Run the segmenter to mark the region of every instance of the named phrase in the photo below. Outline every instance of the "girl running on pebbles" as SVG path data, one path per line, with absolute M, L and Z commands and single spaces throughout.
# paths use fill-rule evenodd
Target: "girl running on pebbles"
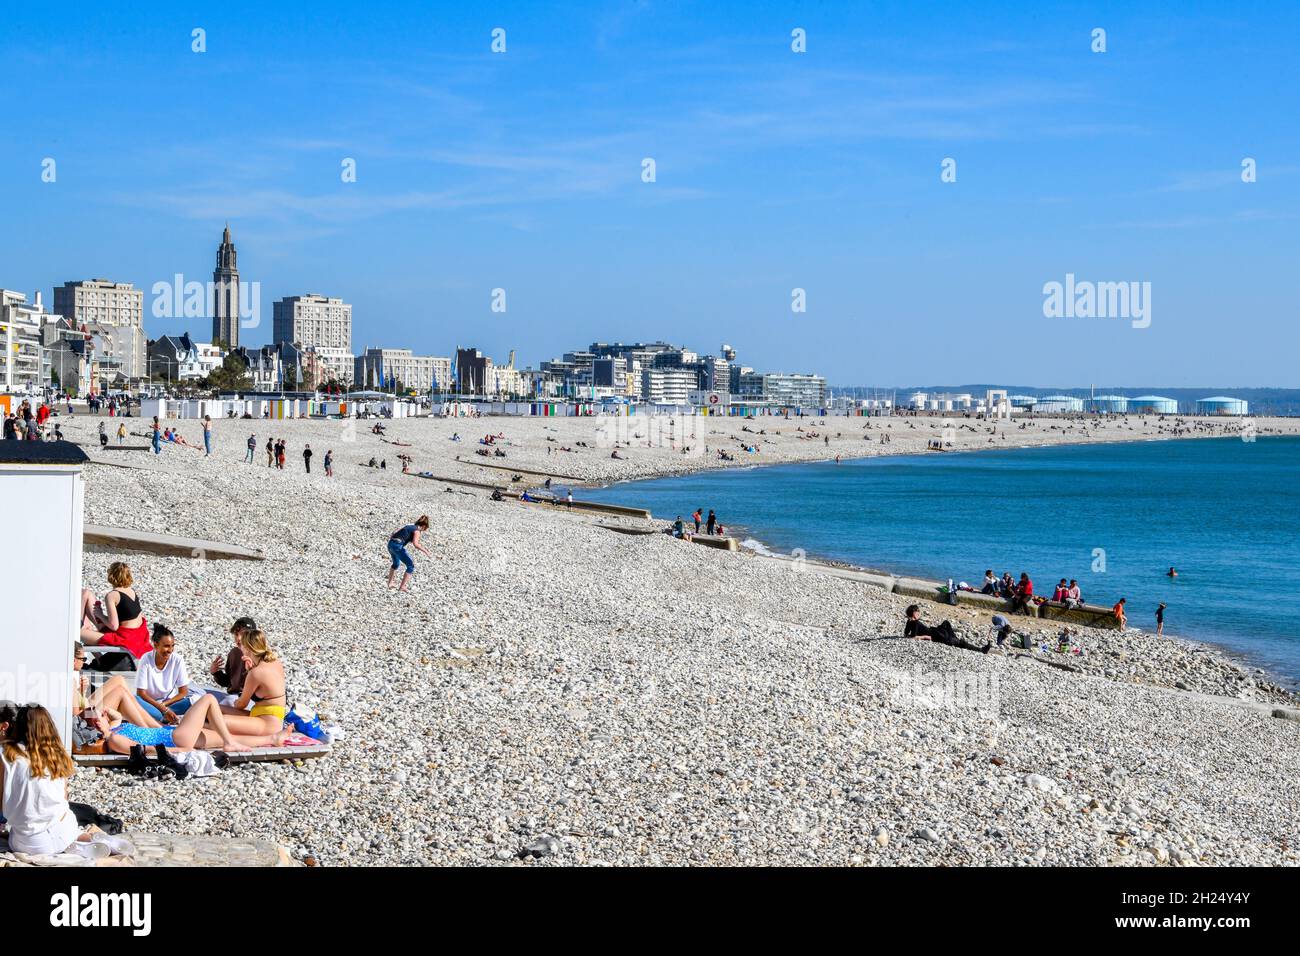
M 422 515 L 412 524 L 406 525 L 391 535 L 387 547 L 393 563 L 388 576 L 388 588 L 393 589 L 395 575 L 400 565 L 406 565 L 398 590 L 407 592 L 409 582 L 415 571 L 414 561 L 406 549 L 409 545 L 427 556 L 432 556 L 420 543 L 421 536 L 429 528 L 429 517 Z

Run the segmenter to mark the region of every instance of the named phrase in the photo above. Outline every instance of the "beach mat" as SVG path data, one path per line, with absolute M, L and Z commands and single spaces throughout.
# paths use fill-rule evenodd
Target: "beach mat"
M 248 752 L 227 754 L 232 765 L 250 763 L 314 759 L 326 756 L 331 752 L 333 745 L 318 741 L 312 741 L 306 744 L 259 748 Z M 124 767 L 128 764 L 129 756 L 114 753 L 96 754 L 74 754 L 72 756 L 75 764 L 84 767 L 113 768 Z M 153 747 L 148 747 L 146 757 L 150 760 L 156 760 Z

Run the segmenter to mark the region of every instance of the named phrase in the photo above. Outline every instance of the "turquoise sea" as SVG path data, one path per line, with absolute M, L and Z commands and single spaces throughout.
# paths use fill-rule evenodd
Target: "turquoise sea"
M 714 509 L 730 533 L 781 553 L 795 552 L 924 577 L 979 583 L 985 569 L 1030 574 L 1038 592 L 1050 592 L 1061 577 L 1078 579 L 1086 600 L 1108 606 L 1126 596 L 1130 625 L 1154 631 L 1157 603 L 1167 603 L 1165 633 L 1215 643 L 1289 681 L 1300 682 L 1300 437 L 1265 437 L 1249 443 L 1238 439 L 1159 441 L 925 455 L 737 469 L 622 484 L 582 494 L 589 499 L 648 507 L 658 517 L 688 519 L 694 508 Z M 1165 575 L 1171 565 L 1180 573 L 1174 580 Z

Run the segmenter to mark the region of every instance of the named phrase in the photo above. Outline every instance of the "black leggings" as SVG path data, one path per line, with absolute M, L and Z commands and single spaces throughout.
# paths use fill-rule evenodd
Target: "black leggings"
M 940 643 L 949 646 L 980 652 L 983 648 L 957 636 L 954 631 L 949 621 L 945 620 L 938 626 L 930 629 L 930 635 L 932 642 Z

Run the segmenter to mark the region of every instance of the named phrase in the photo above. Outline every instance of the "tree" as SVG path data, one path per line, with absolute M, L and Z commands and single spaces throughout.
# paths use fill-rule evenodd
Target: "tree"
M 213 370 L 204 380 L 204 387 L 211 390 L 235 392 L 251 390 L 252 384 L 246 366 L 236 353 L 231 352 L 226 354 L 221 366 Z

